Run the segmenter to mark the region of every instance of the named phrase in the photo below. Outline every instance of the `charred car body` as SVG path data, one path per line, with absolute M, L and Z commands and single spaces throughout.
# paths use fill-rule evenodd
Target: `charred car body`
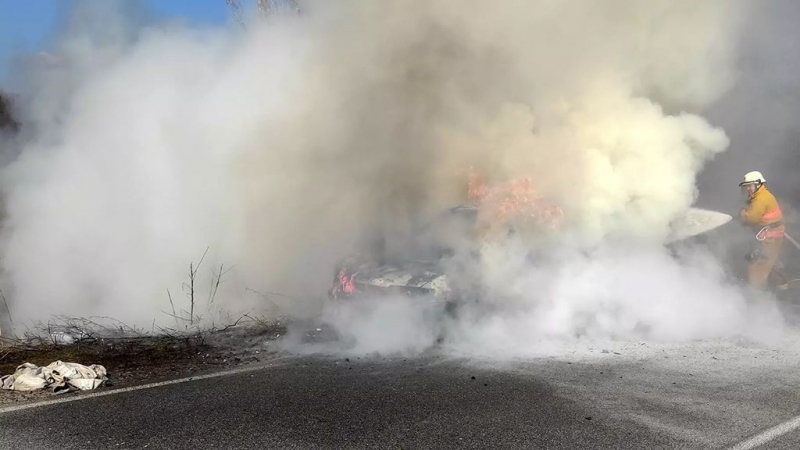
M 473 206 L 459 206 L 446 211 L 430 224 L 414 234 L 418 237 L 411 243 L 406 255 L 384 259 L 374 259 L 362 253 L 356 253 L 340 261 L 335 268 L 333 284 L 328 294 L 331 300 L 339 300 L 362 296 L 381 295 L 400 295 L 416 297 L 431 296 L 438 299 L 446 300 L 453 296 L 442 261 L 456 250 L 441 240 L 431 239 L 431 234 L 441 236 L 449 231 L 456 235 L 454 228 L 472 227 L 477 219 L 478 209 Z

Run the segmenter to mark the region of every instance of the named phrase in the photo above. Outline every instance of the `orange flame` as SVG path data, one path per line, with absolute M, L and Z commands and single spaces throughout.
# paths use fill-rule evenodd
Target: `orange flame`
M 354 293 L 355 291 L 354 275 L 348 275 L 345 269 L 341 269 L 338 275 L 339 286 L 344 293 L 349 295 Z
M 498 184 L 491 187 L 480 177 L 471 170 L 469 174 L 468 196 L 469 200 L 479 202 L 481 210 L 489 216 L 491 223 L 505 223 L 512 220 L 532 220 L 553 230 L 559 227 L 563 219 L 563 212 L 560 207 L 550 204 L 536 188 L 533 182 L 528 177 Z

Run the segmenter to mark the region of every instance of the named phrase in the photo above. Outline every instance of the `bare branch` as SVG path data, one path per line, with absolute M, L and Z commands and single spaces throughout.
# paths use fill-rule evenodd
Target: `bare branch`
M 202 256 L 196 268 L 195 273 L 196 275 L 196 270 L 199 270 L 200 267 L 205 258 L 210 247 L 207 247 Z
M 216 297 L 221 280 L 222 276 L 226 274 L 229 270 L 223 272 L 224 265 L 221 263 L 219 271 L 216 275 L 212 270 L 212 285 L 209 294 L 208 309 L 210 309 Z M 215 278 L 216 276 L 216 282 Z
M 193 324 L 194 320 L 195 298 L 195 291 L 194 287 L 196 274 L 205 258 L 210 247 L 207 247 L 195 268 L 191 262 L 190 264 L 190 316 L 190 324 Z
M 249 291 L 260 295 L 266 297 L 271 295 L 285 298 L 295 300 L 301 300 L 297 297 L 296 297 L 280 293 L 269 291 L 260 292 L 249 288 L 245 289 Z
M 241 320 L 247 316 L 248 315 L 243 315 L 232 324 L 226 326 L 218 331 L 225 331 L 236 326 Z
M 176 326 L 180 327 L 179 326 L 177 323 L 178 320 L 189 322 L 191 320 L 184 317 L 181 317 L 174 314 L 171 314 L 162 310 L 159 312 L 161 312 L 166 315 L 172 317 L 176 320 Z
M 7 300 L 2 290 L 0 290 L 0 298 L 2 298 L 10 323 L 13 324 L 13 321 L 11 313 L 8 304 Z
M 192 269 L 192 263 L 190 263 L 190 314 L 189 312 L 190 320 L 190 324 L 194 323 L 193 322 L 194 308 L 194 279 L 195 273 Z
M 169 289 L 167 289 L 168 296 L 170 304 L 171 304 L 172 312 L 173 312 L 172 316 L 175 317 L 176 321 L 176 327 L 179 327 L 179 325 L 177 321 L 177 316 L 175 312 L 175 309 L 173 301 Z

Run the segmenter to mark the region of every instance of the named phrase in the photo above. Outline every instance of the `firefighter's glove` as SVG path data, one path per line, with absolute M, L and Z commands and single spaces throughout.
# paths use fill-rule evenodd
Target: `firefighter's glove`
M 761 253 L 759 250 L 755 250 L 750 252 L 745 255 L 745 258 L 747 262 L 752 262 L 757 260 L 761 258 Z

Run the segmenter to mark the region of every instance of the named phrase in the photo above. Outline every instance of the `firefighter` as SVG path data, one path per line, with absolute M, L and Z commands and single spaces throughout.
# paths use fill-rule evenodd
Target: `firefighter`
M 745 174 L 743 180 L 739 185 L 747 198 L 747 204 L 740 212 L 741 219 L 756 232 L 755 248 L 747 255 L 748 265 L 748 283 L 755 289 L 765 289 L 771 274 L 778 280 L 775 287 L 778 290 L 786 290 L 788 285 L 781 269 L 780 259 L 784 243 L 785 231 L 781 209 L 775 197 L 766 187 L 766 180 L 760 172 L 754 171 Z

